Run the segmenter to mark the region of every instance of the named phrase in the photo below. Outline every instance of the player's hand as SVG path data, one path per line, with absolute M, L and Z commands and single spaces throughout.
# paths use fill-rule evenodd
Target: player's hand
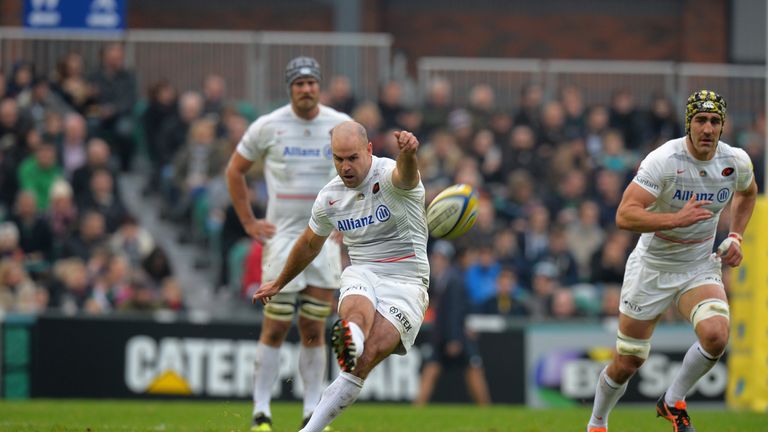
M 256 219 L 251 223 L 245 225 L 244 228 L 246 232 L 250 237 L 259 242 L 262 243 L 267 239 L 273 237 L 276 231 L 276 226 L 269 222 L 264 219 Z
M 397 140 L 398 147 L 401 153 L 409 153 L 413 154 L 418 150 L 419 144 L 417 139 L 411 132 L 405 131 L 395 131 L 394 135 Z
M 706 200 L 696 200 L 695 193 L 688 202 L 684 206 L 684 207 L 677 212 L 678 222 L 677 227 L 686 227 L 707 219 L 713 217 L 713 212 L 702 207 L 712 203 L 712 201 Z
M 262 284 L 256 291 L 253 295 L 252 299 L 252 303 L 255 304 L 260 301 L 264 306 L 269 302 L 271 298 L 279 292 L 281 287 L 278 286 L 275 281 L 271 281 Z
M 741 236 L 736 233 L 731 233 L 719 246 L 716 255 L 720 258 L 722 263 L 734 267 L 739 266 L 743 258 L 741 247 Z

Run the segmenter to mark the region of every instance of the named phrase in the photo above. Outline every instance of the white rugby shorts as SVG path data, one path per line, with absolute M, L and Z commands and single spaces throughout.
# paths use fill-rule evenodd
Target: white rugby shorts
M 680 272 L 672 272 L 660 271 L 649 268 L 634 251 L 628 259 L 621 291 L 620 312 L 632 318 L 640 320 L 652 320 L 664 313 L 671 303 L 677 304 L 681 295 L 690 290 L 705 285 L 718 285 L 723 289 L 721 264 L 718 260 L 711 258 L 692 269 Z
M 359 295 L 367 297 L 373 305 L 376 311 L 393 324 L 400 334 L 401 346 L 395 349 L 395 354 L 405 355 L 414 343 L 423 321 L 429 303 L 427 288 L 421 282 L 421 278 L 413 278 L 390 276 L 379 276 L 369 269 L 362 265 L 350 265 L 342 272 L 339 308 L 346 296 Z
M 335 241 L 327 240 L 318 256 L 301 273 L 282 289 L 280 293 L 296 293 L 309 286 L 330 289 L 338 289 L 341 271 L 341 257 L 340 246 Z M 278 277 L 284 266 L 297 237 L 277 234 L 264 244 L 262 259 L 262 281 L 272 281 Z

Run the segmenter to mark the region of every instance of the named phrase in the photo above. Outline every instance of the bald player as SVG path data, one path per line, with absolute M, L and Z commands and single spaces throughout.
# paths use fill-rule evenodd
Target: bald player
M 321 190 L 314 204 L 309 225 L 294 246 L 282 271 L 276 280 L 263 284 L 254 295 L 254 300 L 268 304 L 318 255 L 331 232 L 335 229 L 341 232 L 352 263 L 343 271 L 338 311 L 340 318 L 332 327 L 332 344 L 342 372 L 323 393 L 321 400 L 303 432 L 319 432 L 357 398 L 368 375 L 374 367 L 391 354 L 404 355 L 413 344 L 421 326 L 428 302 L 429 265 L 426 252 L 427 230 L 425 211 L 425 191 L 420 179 L 416 154 L 419 143 L 412 133 L 404 131 L 394 132 L 399 148 L 397 160 L 372 156 L 372 146 L 362 125 L 355 122 L 345 122 L 333 129 L 332 150 L 337 176 Z

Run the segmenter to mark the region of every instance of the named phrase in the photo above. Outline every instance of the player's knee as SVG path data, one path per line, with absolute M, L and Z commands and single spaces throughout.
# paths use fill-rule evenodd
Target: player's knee
M 301 316 L 299 317 L 298 326 L 302 344 L 306 346 L 318 346 L 323 344 L 325 333 L 325 322 L 316 320 L 307 319 Z
M 708 353 L 714 356 L 720 356 L 726 349 L 728 342 L 729 334 L 728 323 L 726 320 L 718 319 L 709 319 L 711 320 L 701 321 L 697 329 L 697 334 L 702 348 Z
M 692 310 L 690 316 L 690 320 L 699 338 L 702 347 L 710 354 L 719 356 L 725 349 L 728 343 L 729 327 L 729 306 L 724 300 L 718 299 L 707 299 L 698 303 Z

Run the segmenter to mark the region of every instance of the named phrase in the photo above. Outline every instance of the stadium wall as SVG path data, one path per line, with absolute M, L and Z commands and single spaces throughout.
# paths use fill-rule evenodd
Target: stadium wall
M 550 0 L 539 2 L 524 0 L 478 0 L 470 2 L 434 0 L 361 0 L 360 31 L 390 33 L 394 38 L 394 48 L 414 60 L 426 56 L 456 56 L 524 58 L 531 57 L 578 59 L 647 60 L 720 63 L 728 62 L 729 20 L 729 2 L 725 0 L 648 0 L 641 2 L 633 0 Z M 334 7 L 342 7 L 345 2 L 285 0 L 279 2 L 247 0 L 227 0 L 226 4 L 204 0 L 129 0 L 128 5 L 128 28 L 217 29 L 263 31 L 338 31 Z M 23 0 L 0 0 L 0 26 L 21 26 Z
M 197 322 L 116 317 L 101 318 L 91 317 L 74 318 L 47 315 L 36 319 L 7 317 L 0 332 L 0 397 L 11 399 L 37 398 L 248 399 L 251 393 L 254 354 L 260 327 L 253 322 Z M 522 404 L 538 407 L 588 405 L 593 397 L 598 373 L 610 358 L 615 340 L 615 325 L 570 324 L 534 325 L 512 328 L 478 328 L 478 345 L 485 369 L 493 403 Z M 415 346 L 406 356 L 392 356 L 374 370 L 366 381 L 360 400 L 410 403 L 417 395 L 421 367 L 431 353 L 430 330 L 427 326 L 420 333 Z M 653 403 L 668 386 L 694 336 L 688 326 L 661 326 L 654 336 L 654 350 L 647 364 L 632 382 L 625 398 L 629 402 Z M 272 396 L 279 400 L 300 400 L 302 392 L 298 371 L 298 336 L 293 328 L 281 352 L 280 378 Z M 433 402 L 470 402 L 465 385 L 463 366 L 447 364 L 434 393 Z M 726 363 L 722 362 L 693 391 L 689 400 L 723 403 L 727 379 Z M 338 368 L 329 350 L 329 380 L 338 375 Z

